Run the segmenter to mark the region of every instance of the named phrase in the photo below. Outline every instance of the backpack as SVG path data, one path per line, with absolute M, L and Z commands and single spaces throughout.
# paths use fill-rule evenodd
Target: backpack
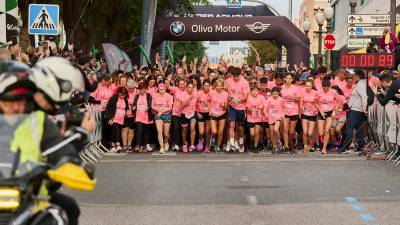
M 154 120 L 155 118 L 155 116 L 152 109 L 152 98 L 150 94 L 148 93 L 146 93 L 147 104 L 148 108 L 148 116 L 150 121 Z M 137 109 L 137 104 L 139 96 L 140 95 L 136 95 L 133 102 L 133 104 Z M 136 112 L 136 108 L 134 111 Z

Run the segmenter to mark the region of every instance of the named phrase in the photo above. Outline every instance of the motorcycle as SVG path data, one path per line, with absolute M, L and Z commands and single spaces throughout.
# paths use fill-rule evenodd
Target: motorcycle
M 0 225 L 68 225 L 68 219 L 63 209 L 56 205 L 49 202 L 49 197 L 50 193 L 43 194 L 43 187 L 49 184 L 60 184 L 73 190 L 90 191 L 94 189 L 96 185 L 96 181 L 91 174 L 88 168 L 80 162 L 67 158 L 61 159 L 57 165 L 51 165 L 44 163 L 35 163 L 30 161 L 22 163 L 20 150 L 12 151 L 11 144 L 15 132 L 21 123 L 27 119 L 27 115 L 19 116 L 6 116 L 2 115 L 0 118 Z

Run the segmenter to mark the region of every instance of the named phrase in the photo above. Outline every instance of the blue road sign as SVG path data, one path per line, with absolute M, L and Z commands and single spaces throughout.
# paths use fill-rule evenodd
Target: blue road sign
M 356 35 L 363 35 L 364 31 L 363 33 L 363 28 L 361 27 L 356 27 L 355 32 L 356 30 Z
M 43 4 L 29 4 L 29 14 L 28 18 L 29 30 L 29 34 L 44 35 L 58 35 L 59 12 L 59 5 Z

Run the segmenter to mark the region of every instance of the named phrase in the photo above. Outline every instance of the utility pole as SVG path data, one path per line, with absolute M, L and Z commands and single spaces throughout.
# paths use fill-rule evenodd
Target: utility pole
M 391 0 L 390 15 L 391 15 L 390 18 L 390 26 L 393 33 L 396 34 L 396 0 Z
M 292 20 L 292 6 L 293 0 L 289 0 L 289 8 L 288 15 L 291 22 Z

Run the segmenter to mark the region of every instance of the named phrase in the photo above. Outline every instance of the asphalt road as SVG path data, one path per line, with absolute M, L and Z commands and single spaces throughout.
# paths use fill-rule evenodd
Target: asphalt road
M 223 155 L 205 154 L 169 156 L 158 156 L 132 154 L 128 155 L 107 156 L 97 164 L 98 187 L 94 192 L 86 193 L 72 192 L 73 196 L 80 202 L 82 212 L 81 225 L 124 225 L 143 224 L 188 225 L 192 224 L 207 225 L 259 225 L 263 224 L 280 225 L 351 225 L 355 224 L 380 225 L 384 224 L 393 225 L 400 224 L 400 167 L 396 167 L 384 161 L 369 161 L 355 155 L 334 155 L 322 156 L 317 154 L 297 155 Z

